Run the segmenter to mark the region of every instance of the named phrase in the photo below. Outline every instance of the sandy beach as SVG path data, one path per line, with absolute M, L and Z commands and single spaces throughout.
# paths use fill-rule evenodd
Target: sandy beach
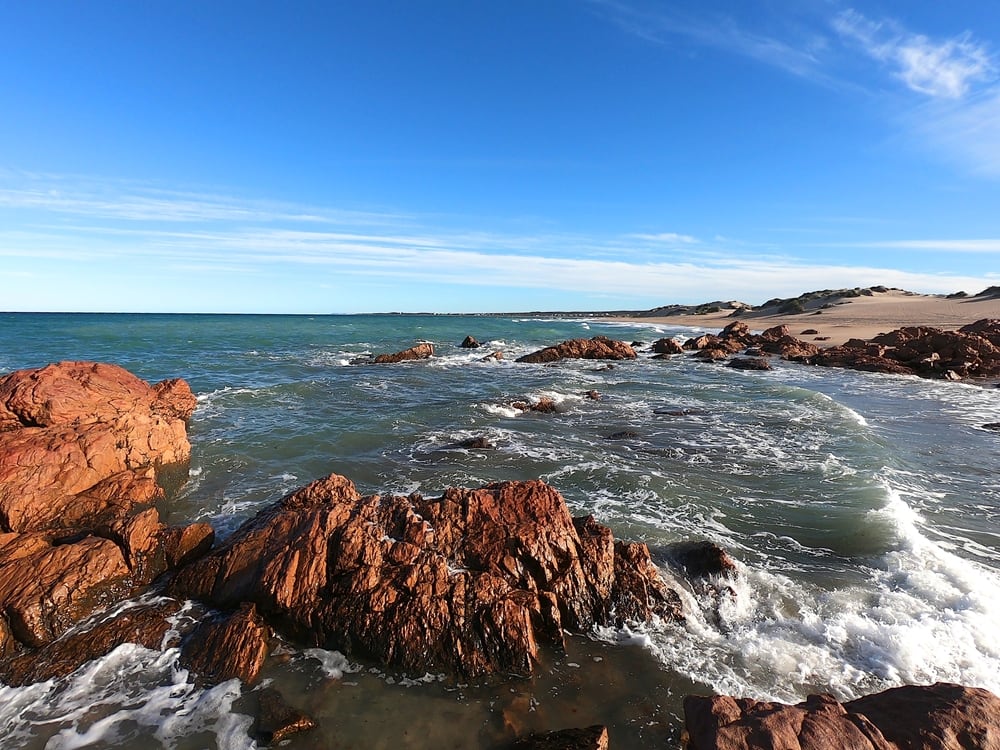
M 813 310 L 807 305 L 804 313 L 782 314 L 766 309 L 745 313 L 738 318 L 747 322 L 751 329 L 758 332 L 776 325 L 787 325 L 794 335 L 823 347 L 840 345 L 852 338 L 866 339 L 905 326 L 929 326 L 952 330 L 984 318 L 1000 318 L 1000 297 L 990 296 L 954 298 L 932 295 L 922 295 L 895 290 L 876 292 L 869 296 L 845 298 L 835 302 L 816 303 Z M 627 318 L 621 319 L 675 326 L 689 326 L 716 332 L 735 320 L 730 309 L 712 313 L 655 317 Z M 816 330 L 815 334 L 802 334 L 808 330 Z

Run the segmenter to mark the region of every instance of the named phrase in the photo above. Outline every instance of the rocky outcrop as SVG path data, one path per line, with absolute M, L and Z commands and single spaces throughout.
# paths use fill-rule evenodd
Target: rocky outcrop
M 372 361 L 376 364 L 390 364 L 408 361 L 427 359 L 434 355 L 434 346 L 430 343 L 424 342 L 402 351 L 390 354 L 381 354 L 376 356 Z
M 813 364 L 895 374 L 910 374 L 931 378 L 959 379 L 972 377 L 983 378 L 1000 376 L 1000 321 L 984 319 L 952 332 L 930 327 L 905 327 L 874 337 L 871 341 L 851 340 L 841 346 L 823 350 L 809 359 Z
M 467 678 L 490 673 L 530 674 L 540 644 L 562 647 L 564 630 L 587 631 L 598 625 L 661 617 L 680 618 L 680 598 L 660 577 L 644 545 L 615 541 L 610 531 L 589 517 L 572 519 L 560 493 L 540 481 L 498 483 L 478 489 L 450 489 L 441 497 L 360 496 L 351 481 L 333 474 L 291 494 L 241 527 L 225 545 L 180 571 L 169 585 L 173 595 L 196 598 L 225 609 L 250 601 L 273 626 L 299 642 L 337 649 L 347 654 L 418 674 L 445 671 Z
M 654 353 L 664 355 L 669 355 L 680 354 L 684 351 L 683 347 L 679 342 L 672 338 L 661 338 L 654 342 L 651 348 Z
M 684 700 L 686 747 L 690 750 L 769 750 L 773 748 L 799 748 L 803 750 L 1000 750 L 1000 698 L 985 690 L 939 683 L 931 686 L 909 686 L 892 689 L 843 704 L 828 695 L 812 695 L 802 703 L 790 705 L 721 696 L 707 697 L 689 696 Z
M 479 348 L 483 345 L 470 335 L 465 338 L 461 344 L 461 348 Z
M 180 380 L 167 380 L 153 387 L 118 366 L 88 362 L 63 362 L 36 370 L 20 370 L 0 379 L 0 598 L 0 658 L 28 648 L 40 648 L 98 609 L 130 596 L 169 568 L 206 550 L 212 540 L 212 529 L 204 523 L 172 530 L 161 523 L 154 504 L 165 498 L 156 478 L 158 469 L 187 461 L 191 452 L 185 429 L 196 403 L 188 385 Z
M 10 686 L 20 686 L 68 675 L 85 663 L 108 653 L 121 644 L 134 643 L 150 649 L 157 649 L 175 644 L 163 642 L 165 637 L 175 626 L 167 619 L 181 610 L 180 602 L 165 600 L 156 603 L 131 607 L 84 630 L 76 631 L 45 646 L 37 651 L 26 652 L 0 664 L 0 681 Z
M 531 363 L 546 363 L 568 358 L 614 360 L 634 359 L 637 355 L 634 349 L 627 343 L 602 336 L 597 336 L 590 339 L 572 339 L 518 358 L 516 362 Z

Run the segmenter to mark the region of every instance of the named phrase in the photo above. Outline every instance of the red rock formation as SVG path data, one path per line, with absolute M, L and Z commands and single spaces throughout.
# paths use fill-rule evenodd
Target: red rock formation
M 567 358 L 620 360 L 637 358 L 636 352 L 629 344 L 602 336 L 597 336 L 591 339 L 572 339 L 518 358 L 516 362 L 533 363 L 543 363 L 552 362 Z
M 257 681 L 261 669 L 268 654 L 268 640 L 271 634 L 268 627 L 257 613 L 253 604 L 245 603 L 235 613 L 217 620 L 209 620 L 201 622 L 183 646 L 180 655 L 180 664 L 196 673 L 198 682 L 205 684 L 216 684 L 235 678 L 251 685 Z
M 771 370 L 772 366 L 767 359 L 758 357 L 738 357 L 728 361 L 727 366 L 736 369 L 762 371 Z
M 167 619 L 180 609 L 181 604 L 172 599 L 152 604 L 132 607 L 85 630 L 74 632 L 47 645 L 40 650 L 21 654 L 0 665 L 0 680 L 11 686 L 20 686 L 68 675 L 85 663 L 109 652 L 123 643 L 135 643 L 150 649 L 160 649 L 165 636 L 173 626 Z
M 152 504 L 164 498 L 156 479 L 156 469 L 188 460 L 190 453 L 185 424 L 195 408 L 195 398 L 184 381 L 169 380 L 152 387 L 118 366 L 85 362 L 65 362 L 35 370 L 22 370 L 0 378 L 0 598 L 0 656 L 9 655 L 26 646 L 38 649 L 96 610 L 128 596 L 185 557 L 191 557 L 211 544 L 211 529 L 202 523 L 187 530 L 165 528 Z
M 563 645 L 563 628 L 585 632 L 597 625 L 661 616 L 679 617 L 679 597 L 660 579 L 644 545 L 615 542 L 610 531 L 590 518 L 572 519 L 560 494 L 540 481 L 493 484 L 477 490 L 451 489 L 439 498 L 380 496 L 360 497 L 350 480 L 333 474 L 291 494 L 244 525 L 224 546 L 179 572 L 169 586 L 174 595 L 197 598 L 223 608 L 253 601 L 267 621 L 299 641 L 331 648 L 416 673 L 445 670 L 467 678 L 494 672 L 530 674 L 539 644 Z
M 376 356 L 373 361 L 376 364 L 391 364 L 406 361 L 427 359 L 434 355 L 434 348 L 432 344 L 425 342 L 405 350 L 391 354 L 381 354 Z
M 1000 321 L 984 319 L 955 331 L 946 331 L 930 327 L 905 327 L 875 337 L 869 342 L 853 339 L 842 346 L 825 350 L 810 358 L 814 364 L 897 374 L 913 374 L 925 377 L 953 379 L 968 377 L 1000 377 Z
M 687 750 L 769 750 L 776 748 L 811 750 L 1000 750 L 1000 698 L 984 690 L 940 683 L 932 686 L 912 686 L 897 688 L 842 704 L 829 695 L 814 695 L 794 706 L 721 696 L 707 697 L 689 696 L 684 700 L 686 744 Z
M 654 353 L 670 355 L 675 354 L 681 354 L 684 350 L 681 344 L 672 338 L 661 338 L 653 343 L 651 348 Z

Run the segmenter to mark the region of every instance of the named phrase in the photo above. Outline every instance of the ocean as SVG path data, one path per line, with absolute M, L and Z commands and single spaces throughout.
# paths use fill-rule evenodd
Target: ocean
M 150 382 L 177 376 L 188 380 L 199 402 L 188 431 L 194 452 L 186 479 L 173 489 L 161 512 L 168 524 L 208 520 L 222 537 L 291 490 L 334 471 L 352 479 L 363 493 L 440 493 L 449 486 L 478 486 L 496 480 L 541 478 L 563 493 L 574 515 L 591 513 L 621 538 L 646 542 L 657 560 L 678 542 L 708 540 L 725 547 L 740 566 L 731 590 L 685 587 L 686 622 L 572 636 L 567 654 L 547 654 L 537 677 L 462 685 L 438 675 L 398 675 L 327 651 L 280 643 L 265 672 L 266 681 L 320 721 L 320 728 L 291 738 L 288 748 L 494 748 L 518 732 L 606 723 L 613 748 L 676 746 L 684 694 L 715 692 L 790 702 L 824 691 L 845 699 L 906 683 L 949 681 L 1000 691 L 1000 437 L 982 425 L 1000 421 L 1000 389 L 774 362 L 771 372 L 744 372 L 681 356 L 620 362 L 566 361 L 554 366 L 517 364 L 515 357 L 566 339 L 603 334 L 630 342 L 691 336 L 694 330 L 655 325 L 530 317 L 358 315 L 338 316 L 4 314 L 0 316 L 0 373 L 72 358 L 118 363 Z M 0 692 L 0 745 L 23 748 L 250 748 L 252 691 L 232 682 L 203 690 L 177 665 L 177 649 L 150 650 L 126 644 L 63 680 Z M 435 344 L 432 360 L 381 366 L 354 363 L 369 354 L 399 351 L 421 340 Z M 556 414 L 520 412 L 511 403 L 545 397 L 555 400 Z M 458 444 L 484 436 L 496 448 L 470 451 Z M 459 348 L 467 334 L 485 344 L 480 350 Z

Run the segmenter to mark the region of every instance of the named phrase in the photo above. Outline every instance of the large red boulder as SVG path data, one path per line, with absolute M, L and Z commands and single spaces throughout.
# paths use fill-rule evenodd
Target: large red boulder
M 165 497 L 155 475 L 160 468 L 186 462 L 191 454 L 185 426 L 197 403 L 186 382 L 169 379 L 153 387 L 118 366 L 88 362 L 64 362 L 34 370 L 21 370 L 0 378 L 0 603 L 0 657 L 43 646 L 98 609 L 127 597 L 184 558 L 191 558 L 211 545 L 213 532 L 206 524 L 171 530 L 162 524 L 154 504 Z
M 252 601 L 268 623 L 303 643 L 327 647 L 419 674 L 444 670 L 466 678 L 491 673 L 530 674 L 540 643 L 563 646 L 563 629 L 582 631 L 627 620 L 680 616 L 679 597 L 660 577 L 644 545 L 614 541 L 610 530 L 588 517 L 573 519 L 561 495 L 541 481 L 499 483 L 476 489 L 450 489 L 441 497 L 360 496 L 349 479 L 334 474 L 292 493 L 242 526 L 223 546 L 180 571 L 169 585 L 172 595 L 199 599 L 224 609 Z
M 375 357 L 373 361 L 376 364 L 393 364 L 405 361 L 410 361 L 428 359 L 434 355 L 434 348 L 432 343 L 421 343 L 402 351 L 390 354 L 380 354 Z
M 1000 750 L 1000 698 L 985 690 L 939 683 L 931 686 L 909 686 L 892 689 L 843 704 L 828 695 L 814 695 L 795 705 L 739 699 L 726 696 L 689 696 L 684 700 L 686 750 L 771 750 L 776 747 L 794 750 Z
M 518 358 L 516 362 L 533 363 L 546 363 L 568 358 L 620 360 L 627 359 L 635 359 L 637 355 L 633 348 L 627 343 L 602 336 L 597 336 L 590 339 L 571 339 Z

